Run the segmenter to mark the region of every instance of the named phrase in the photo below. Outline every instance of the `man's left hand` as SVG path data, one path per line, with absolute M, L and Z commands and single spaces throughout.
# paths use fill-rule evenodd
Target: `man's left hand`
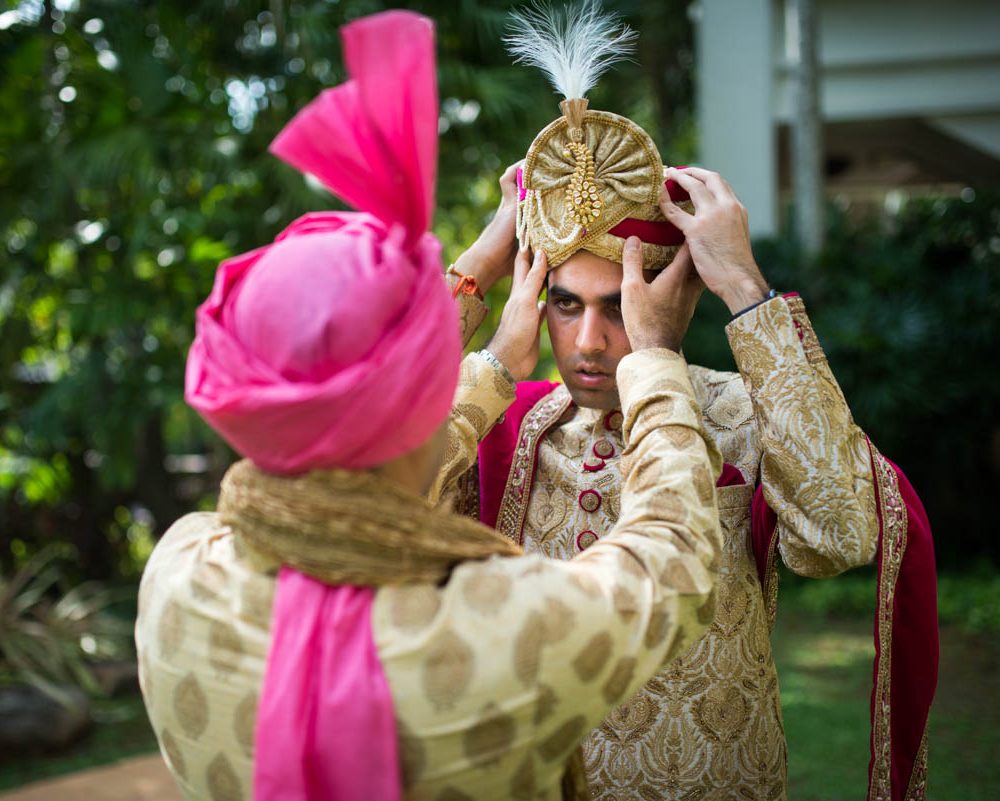
M 764 299 L 769 290 L 752 253 L 746 209 L 739 201 L 731 187 L 719 174 L 699 168 L 689 167 L 684 169 L 669 168 L 666 175 L 687 191 L 695 208 L 694 214 L 690 214 L 671 201 L 665 187 L 661 193 L 659 205 L 665 217 L 684 234 L 696 269 L 709 290 L 721 298 L 734 314 Z
M 694 268 L 688 246 L 682 245 L 671 263 L 648 280 L 643 270 L 643 258 L 640 240 L 633 235 L 626 241 L 623 251 L 622 310 L 623 323 L 632 349 L 665 348 L 679 352 L 685 334 L 705 285 Z

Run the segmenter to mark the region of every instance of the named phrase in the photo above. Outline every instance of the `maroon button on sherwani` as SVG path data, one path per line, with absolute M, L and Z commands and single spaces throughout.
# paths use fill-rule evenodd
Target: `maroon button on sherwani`
M 603 460 L 608 459 L 615 455 L 615 446 L 608 440 L 603 438 L 596 441 L 593 446 L 593 451 L 594 455 Z
M 593 489 L 586 489 L 579 494 L 578 501 L 580 507 L 585 511 L 589 513 L 595 512 L 600 508 L 602 501 L 602 497 L 599 492 Z

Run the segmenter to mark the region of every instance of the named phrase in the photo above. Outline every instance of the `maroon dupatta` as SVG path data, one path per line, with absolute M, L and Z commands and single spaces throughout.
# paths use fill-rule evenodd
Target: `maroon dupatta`
M 899 468 L 879 453 L 869 442 L 879 524 L 876 614 L 874 624 L 875 656 L 873 674 L 868 801 L 915 801 L 926 798 L 928 716 L 937 682 L 939 652 L 936 589 L 936 571 L 932 534 L 925 510 L 913 487 Z M 769 615 L 773 621 L 777 592 L 777 517 L 765 502 L 759 486 L 752 505 L 751 529 L 753 549 Z

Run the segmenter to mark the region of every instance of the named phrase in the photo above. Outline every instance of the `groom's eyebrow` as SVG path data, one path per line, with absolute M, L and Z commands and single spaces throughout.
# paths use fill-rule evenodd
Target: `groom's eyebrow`
M 550 285 L 548 288 L 548 295 L 550 299 L 557 300 L 563 300 L 583 304 L 582 298 L 566 289 L 557 285 Z
M 549 298 L 555 300 L 563 300 L 577 303 L 584 305 L 583 299 L 574 293 L 558 285 L 551 285 L 548 289 Z M 602 305 L 609 306 L 620 306 L 621 302 L 621 291 L 600 296 L 598 300 Z

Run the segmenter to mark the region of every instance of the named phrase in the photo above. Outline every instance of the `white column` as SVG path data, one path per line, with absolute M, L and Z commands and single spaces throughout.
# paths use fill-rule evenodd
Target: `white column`
M 697 59 L 697 98 L 701 165 L 722 174 L 732 185 L 749 212 L 751 232 L 756 236 L 776 234 L 779 224 L 776 139 L 772 108 L 774 26 L 772 0 L 701 0 L 692 10 L 695 20 Z
M 789 56 L 795 65 L 795 114 L 792 126 L 792 178 L 795 212 L 795 229 L 799 243 L 810 257 L 817 255 L 821 250 L 825 235 L 823 172 L 823 120 L 819 98 L 819 26 L 818 11 L 813 0 L 786 0 L 785 26 L 793 45 Z

